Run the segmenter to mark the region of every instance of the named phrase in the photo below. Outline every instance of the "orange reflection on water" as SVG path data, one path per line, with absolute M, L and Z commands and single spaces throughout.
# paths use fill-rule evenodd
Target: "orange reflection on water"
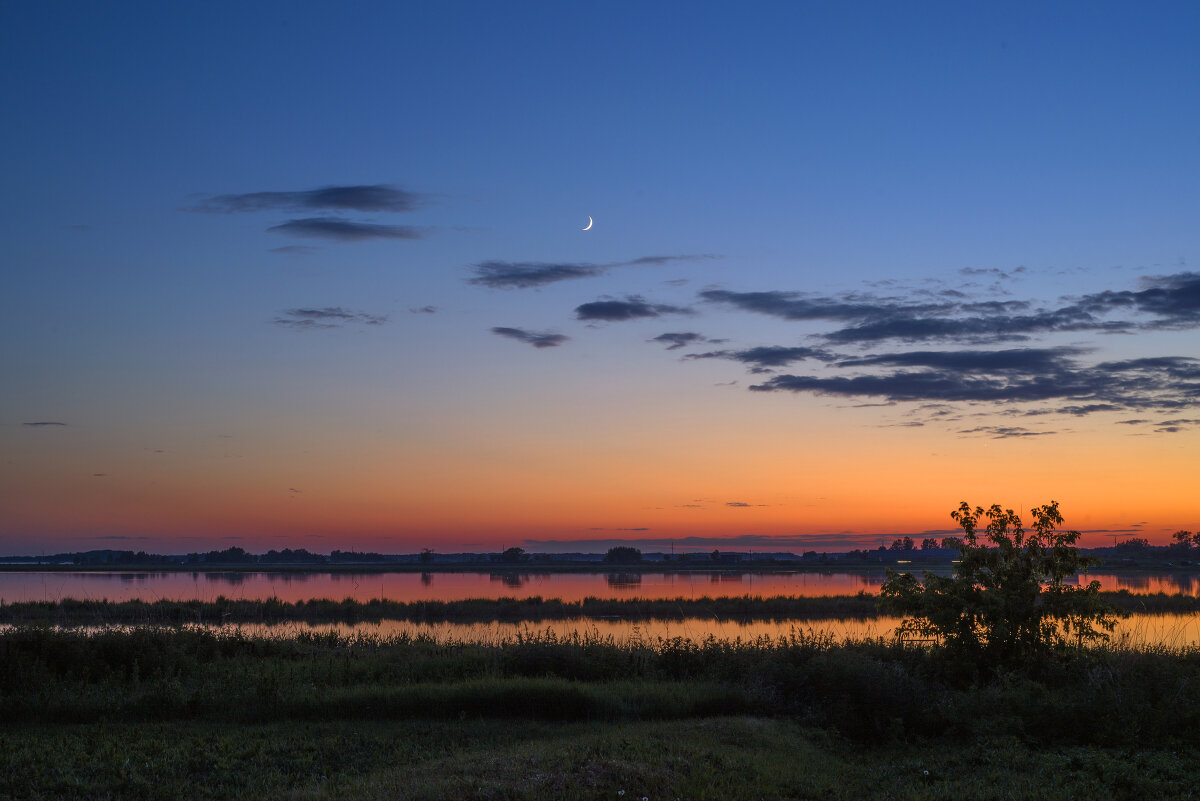
M 303 632 L 327 633 L 385 638 L 401 636 L 434 638 L 437 642 L 498 644 L 534 637 L 551 636 L 560 640 L 575 637 L 594 640 L 610 640 L 618 644 L 642 644 L 653 648 L 677 638 L 699 643 L 711 638 L 729 642 L 751 642 L 763 637 L 777 642 L 780 638 L 827 636 L 836 641 L 893 637 L 899 618 L 881 617 L 865 620 L 764 621 L 742 622 L 693 618 L 674 621 L 639 621 L 576 619 L 530 623 L 418 623 L 403 621 L 350 624 L 317 624 L 291 623 L 274 625 L 244 624 L 224 628 L 262 636 L 291 637 Z M 1153 615 L 1136 614 L 1118 622 L 1112 643 L 1121 647 L 1153 646 L 1177 649 L 1200 647 L 1200 615 L 1176 614 Z
M 538 596 L 576 602 L 590 596 L 605 599 L 663 599 L 712 597 L 785 596 L 812 597 L 877 593 L 887 574 L 879 567 L 859 571 L 825 572 L 806 571 L 761 573 L 722 571 L 701 571 L 681 573 L 622 571 L 577 573 L 519 570 L 495 570 L 487 572 L 395 572 L 391 573 L 307 572 L 36 572 L 0 573 L 0 600 L 9 603 L 28 601 L 55 601 L 67 598 L 119 601 L 195 600 L 212 601 L 221 596 L 234 599 L 259 600 L 274 598 L 288 602 L 321 599 L 369 601 L 378 598 L 402 602 Z M 1098 579 L 1105 590 L 1127 590 L 1136 594 L 1159 593 L 1200 596 L 1200 573 L 1155 574 L 1106 572 L 1078 576 L 1079 584 Z
M 211 601 L 220 596 L 236 599 L 261 600 L 272 598 L 292 602 L 321 598 L 366 601 L 378 598 L 402 602 L 538 596 L 576 602 L 588 597 L 611 599 L 630 598 L 656 599 L 790 595 L 799 596 L 851 595 L 861 591 L 876 592 L 886 576 L 881 569 L 858 572 L 830 572 L 742 573 L 717 571 L 677 573 L 626 571 L 575 573 L 511 570 L 483 572 L 324 573 L 320 572 L 56 572 L 0 573 L 0 599 L 8 603 L 27 601 L 54 601 L 66 598 L 119 601 L 194 600 Z

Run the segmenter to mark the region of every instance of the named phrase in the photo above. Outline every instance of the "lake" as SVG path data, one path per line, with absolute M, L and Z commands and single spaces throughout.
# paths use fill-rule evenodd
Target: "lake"
M 452 601 L 473 598 L 525 597 L 537 596 L 575 601 L 588 597 L 624 599 L 633 598 L 654 599 L 791 595 L 812 597 L 877 592 L 887 576 L 881 568 L 856 571 L 796 572 L 647 572 L 563 573 L 528 571 L 396 573 L 298 572 L 171 572 L 139 571 L 107 572 L 0 572 L 0 601 L 10 603 L 74 598 L 84 600 L 214 600 L 218 597 L 253 600 L 278 599 L 290 602 L 321 598 L 366 601 L 376 598 L 407 602 L 426 600 Z M 1147 593 L 1200 595 L 1200 573 L 1126 574 L 1112 572 L 1087 574 L 1083 581 L 1099 580 L 1103 589 Z

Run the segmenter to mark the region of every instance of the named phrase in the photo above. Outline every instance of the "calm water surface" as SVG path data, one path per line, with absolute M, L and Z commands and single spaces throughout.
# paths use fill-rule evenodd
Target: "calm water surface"
M 494 644 L 535 636 L 610 638 L 619 643 L 639 642 L 654 646 L 661 640 L 681 638 L 698 642 L 714 636 L 717 640 L 748 642 L 764 636 L 774 639 L 796 635 L 816 634 L 832 636 L 835 640 L 892 637 L 900 618 L 881 617 L 867 620 L 819 620 L 800 623 L 783 621 L 738 622 L 696 618 L 677 621 L 618 621 L 581 619 L 527 623 L 416 623 L 403 621 L 351 624 L 319 624 L 289 623 L 276 625 L 242 624 L 224 628 L 255 635 L 290 637 L 302 632 L 335 632 L 345 635 L 359 634 L 383 638 L 401 635 L 431 637 L 442 642 L 464 642 Z M 1200 646 L 1200 615 L 1163 614 L 1155 615 L 1137 614 L 1118 622 L 1113 638 L 1117 644 L 1132 647 L 1151 645 L 1177 649 Z
M 119 601 L 132 600 L 215 600 L 218 596 L 254 600 L 273 598 L 291 602 L 321 598 L 366 601 L 377 598 L 406 601 L 538 596 L 574 601 L 590 596 L 609 599 L 635 598 L 722 597 L 791 595 L 808 597 L 877 592 L 886 577 L 882 569 L 851 572 L 738 573 L 548 573 L 538 572 L 388 573 L 355 573 L 85 572 L 0 573 L 0 601 L 11 603 L 26 601 L 54 601 L 66 598 Z M 1095 573 L 1082 578 L 1099 580 L 1104 589 L 1148 593 L 1200 595 L 1200 573 L 1134 574 Z

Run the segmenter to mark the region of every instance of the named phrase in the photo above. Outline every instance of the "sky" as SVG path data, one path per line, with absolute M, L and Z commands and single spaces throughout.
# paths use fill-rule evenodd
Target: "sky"
M 0 233 L 0 554 L 115 548 L 180 553 L 217 548 L 410 551 L 599 551 L 623 541 L 646 550 L 832 551 L 876 546 L 896 536 L 951 535 L 958 503 L 1028 509 L 1054 500 L 1088 547 L 1139 535 L 1162 545 L 1176 529 L 1200 530 L 1200 97 L 1200 6 L 1190 2 L 386 3 L 7 3 L 0 6 Z

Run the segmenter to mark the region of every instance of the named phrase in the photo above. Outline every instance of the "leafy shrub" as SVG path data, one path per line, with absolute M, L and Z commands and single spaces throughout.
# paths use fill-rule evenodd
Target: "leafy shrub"
M 906 616 L 899 629 L 900 637 L 912 634 L 939 639 L 947 649 L 987 666 L 1015 665 L 1073 641 L 1081 643 L 1107 639 L 1116 622 L 1115 612 L 1101 599 L 1097 580 L 1079 588 L 1064 584 L 1090 562 L 1074 546 L 1081 533 L 1057 530 L 1063 521 L 1056 502 L 1032 509 L 1034 531 L 1027 533 L 1015 511 L 995 505 L 986 510 L 963 503 L 950 515 L 963 528 L 964 540 L 956 546 L 962 555 L 952 578 L 924 573 L 923 582 L 911 574 L 888 570 L 888 579 L 881 589 L 881 609 Z M 977 529 L 984 514 L 989 519 L 982 535 Z

